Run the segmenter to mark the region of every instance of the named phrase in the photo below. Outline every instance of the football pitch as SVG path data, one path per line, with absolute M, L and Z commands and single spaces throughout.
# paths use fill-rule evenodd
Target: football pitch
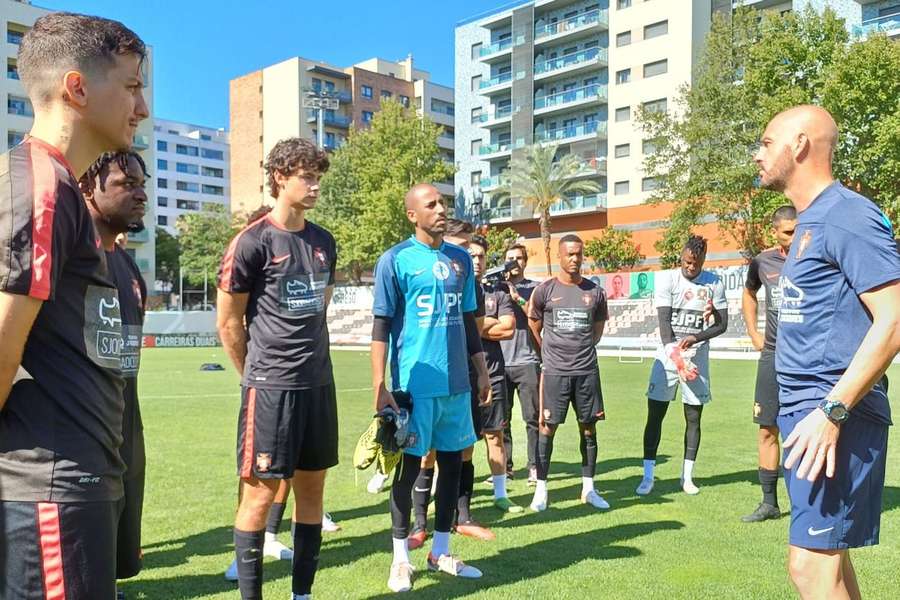
M 571 419 L 557 433 L 549 485 L 550 505 L 546 512 L 502 515 L 491 506 L 491 489 L 482 483 L 488 474 L 482 443 L 476 454 L 476 486 L 473 515 L 497 534 L 494 543 L 453 536 L 453 551 L 485 572 L 482 580 L 458 580 L 425 572 L 425 549 L 411 553 L 418 574 L 412 593 L 421 598 L 576 598 L 581 599 L 794 598 L 785 570 L 788 517 L 759 524 L 742 524 L 739 517 L 753 510 L 761 498 L 757 481 L 756 426 L 750 421 L 756 364 L 751 361 L 712 361 L 713 401 L 704 412 L 702 442 L 694 477 L 701 494 L 687 497 L 679 487 L 684 422 L 680 407 L 672 407 L 664 424 L 656 486 L 651 496 L 638 498 L 633 492 L 641 477 L 642 430 L 646 412 L 645 392 L 651 363 L 622 364 L 613 358 L 602 358 L 600 366 L 607 420 L 598 424 L 599 451 L 597 489 L 612 505 L 603 513 L 580 503 L 580 460 L 577 429 Z M 235 440 L 239 396 L 238 379 L 221 349 L 146 349 L 143 353 L 139 384 L 147 448 L 147 489 L 144 510 L 144 572 L 119 586 L 132 599 L 238 598 L 237 586 L 222 579 L 232 559 L 232 525 L 236 501 Z M 321 599 L 388 597 L 386 582 L 391 556 L 387 494 L 369 495 L 364 488 L 371 471 L 357 474 L 350 463 L 356 441 L 372 417 L 368 353 L 336 350 L 333 355 L 341 422 L 340 465 L 329 472 L 324 505 L 344 530 L 324 537 L 314 597 Z M 895 428 L 891 434 L 880 546 L 856 551 L 853 557 L 865 598 L 896 598 L 900 556 L 900 438 Z M 524 430 L 518 406 L 514 407 L 515 479 L 509 483 L 510 498 L 526 507 L 532 497 L 522 470 L 525 464 Z M 290 564 L 266 559 L 264 596 L 283 600 L 290 597 Z M 899 412 L 900 367 L 891 370 L 893 412 Z M 225 372 L 200 372 L 204 362 L 221 362 Z M 285 518 L 280 538 L 290 546 L 289 517 Z M 789 506 L 782 484 L 778 495 L 783 510 Z

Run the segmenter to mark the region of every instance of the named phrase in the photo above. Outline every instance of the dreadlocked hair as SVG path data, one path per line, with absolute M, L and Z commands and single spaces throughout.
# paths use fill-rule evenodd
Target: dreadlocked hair
M 707 241 L 701 236 L 695 235 L 691 235 L 688 239 L 684 246 L 684 250 L 689 250 L 693 256 L 698 257 L 705 254 L 707 249 Z
M 110 163 L 115 162 L 122 172 L 126 174 L 128 167 L 128 161 L 131 157 L 135 158 L 142 170 L 145 177 L 150 177 L 144 161 L 138 153 L 133 151 L 116 151 L 114 152 L 105 152 L 92 164 L 89 167 L 79 180 L 79 186 L 84 194 L 93 192 L 97 178 Z

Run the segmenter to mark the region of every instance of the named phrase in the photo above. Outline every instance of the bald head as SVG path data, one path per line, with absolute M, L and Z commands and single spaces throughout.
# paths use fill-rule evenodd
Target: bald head
M 427 183 L 420 183 L 415 185 L 409 190 L 405 196 L 405 208 L 408 210 L 414 209 L 417 203 L 425 199 L 434 195 L 440 196 L 440 193 L 434 185 Z
M 830 163 L 832 155 L 837 143 L 838 133 L 837 125 L 832 116 L 828 111 L 818 106 L 810 105 L 802 105 L 785 110 L 774 117 L 767 128 L 777 127 L 786 130 L 793 138 L 804 134 L 812 144 L 811 152 L 820 155 Z
M 412 187 L 405 196 L 405 206 L 407 217 L 414 226 L 434 238 L 443 236 L 446 225 L 446 209 L 443 198 L 435 186 L 427 183 L 421 183 Z

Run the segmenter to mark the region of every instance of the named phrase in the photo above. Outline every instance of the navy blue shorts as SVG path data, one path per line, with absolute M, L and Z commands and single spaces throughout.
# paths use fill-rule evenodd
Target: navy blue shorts
M 835 476 L 831 479 L 825 478 L 824 471 L 814 483 L 794 476 L 795 468 L 783 472 L 791 503 L 790 544 L 801 548 L 824 550 L 845 549 L 878 544 L 885 472 L 888 431 L 887 425 L 852 415 L 842 426 L 837 448 Z M 806 410 L 778 416 L 778 425 L 783 439 L 787 438 L 797 423 L 811 412 Z M 784 460 L 788 456 L 790 448 L 784 450 Z

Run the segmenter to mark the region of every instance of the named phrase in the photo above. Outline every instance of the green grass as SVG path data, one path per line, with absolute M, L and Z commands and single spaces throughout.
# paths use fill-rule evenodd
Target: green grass
M 640 478 L 641 434 L 646 411 L 644 395 L 650 364 L 620 364 L 614 359 L 602 359 L 600 369 L 608 419 L 599 425 L 598 491 L 613 505 L 609 512 L 599 513 L 580 504 L 580 464 L 576 429 L 570 421 L 557 433 L 550 485 L 551 506 L 545 513 L 502 516 L 490 506 L 490 489 L 476 482 L 475 516 L 498 534 L 496 542 L 477 542 L 453 536 L 454 551 L 484 571 L 485 577 L 475 583 L 422 573 L 415 582 L 416 596 L 426 598 L 755 598 L 790 598 L 794 596 L 784 571 L 788 519 L 748 526 L 738 520 L 757 505 L 760 493 L 756 480 L 756 427 L 750 419 L 755 364 L 747 361 L 713 361 L 712 376 L 715 399 L 704 413 L 702 445 L 695 474 L 701 493 L 693 498 L 679 492 L 683 421 L 680 410 L 671 410 L 664 427 L 657 487 L 649 498 L 639 498 L 632 493 Z M 231 529 L 236 500 L 235 437 L 239 390 L 234 372 L 199 372 L 201 362 L 228 363 L 219 349 L 145 349 L 139 383 L 147 444 L 147 491 L 144 512 L 145 567 L 140 576 L 121 585 L 131 599 L 236 598 L 236 587 L 221 576 L 231 560 Z M 386 493 L 374 497 L 364 491 L 369 472 L 357 475 L 350 464 L 355 441 L 371 419 L 368 354 L 343 350 L 333 353 L 341 420 L 341 465 L 329 472 L 325 506 L 345 529 L 324 539 L 314 597 L 322 599 L 384 597 L 391 550 Z M 865 598 L 895 598 L 900 551 L 900 440 L 893 430 L 880 546 L 855 552 L 854 557 Z M 264 592 L 267 598 L 290 598 L 290 564 L 266 560 Z M 522 476 L 510 483 L 510 496 L 526 506 L 531 496 Z M 477 482 L 488 474 L 483 450 L 476 458 Z M 424 549 L 413 552 L 413 563 L 424 571 Z M 524 445 L 515 445 L 515 464 L 524 466 Z M 515 420 L 514 440 L 525 440 L 521 419 Z M 900 368 L 892 368 L 893 381 L 900 382 Z M 779 495 L 783 506 L 788 502 L 782 485 Z M 282 541 L 290 543 L 286 521 Z M 896 386 L 892 404 L 898 410 Z

